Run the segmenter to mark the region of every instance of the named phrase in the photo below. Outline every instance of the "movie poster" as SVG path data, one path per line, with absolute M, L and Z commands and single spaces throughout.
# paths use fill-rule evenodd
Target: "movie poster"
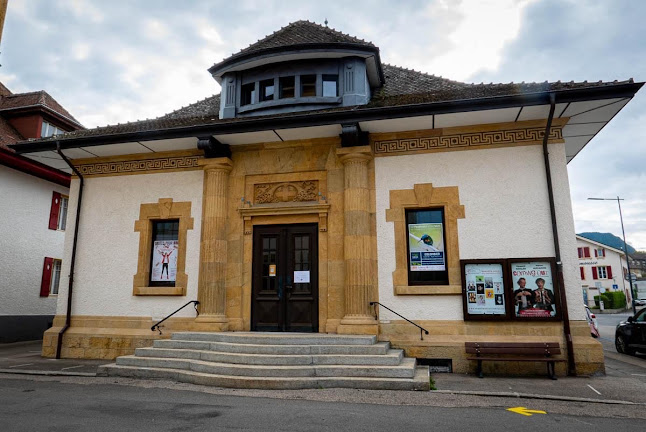
M 419 224 L 408 224 L 409 246 L 409 265 L 410 271 L 446 271 L 445 252 L 445 247 L 443 235 L 443 223 L 421 223 Z
M 151 275 L 151 281 L 156 282 L 175 282 L 176 280 L 178 249 L 178 240 L 165 240 L 163 241 L 155 241 L 153 245 L 153 251 Z
M 547 318 L 556 316 L 557 311 L 556 298 L 553 280 L 552 269 L 550 262 L 544 261 L 532 261 L 530 262 L 514 262 L 510 263 L 510 268 L 514 292 L 513 290 L 514 313 L 516 317 L 531 318 Z
M 494 263 L 469 263 L 464 266 L 466 289 L 467 313 L 471 315 L 506 315 L 504 276 L 502 264 Z

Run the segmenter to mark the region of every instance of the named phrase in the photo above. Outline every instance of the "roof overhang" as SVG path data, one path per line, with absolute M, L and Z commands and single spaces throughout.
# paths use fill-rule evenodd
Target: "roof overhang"
M 342 124 L 358 123 L 363 131 L 375 133 L 416 130 L 485 124 L 547 119 L 550 107 L 550 92 L 387 107 L 359 108 L 354 109 L 241 119 L 165 129 L 96 136 L 62 138 L 58 142 L 68 158 L 80 158 L 122 155 L 197 148 L 197 137 L 213 136 L 223 144 L 236 145 L 340 136 Z M 580 151 L 627 103 L 644 83 L 634 83 L 583 89 L 554 91 L 556 99 L 555 118 L 570 118 L 563 130 L 567 162 L 573 159 Z M 55 151 L 57 142 L 50 140 L 23 143 L 11 146 L 16 152 L 62 170 L 66 170 L 64 162 Z
M 625 255 L 625 252 L 623 251 L 607 245 L 590 239 L 577 234 L 576 236 L 577 240 L 580 240 L 588 243 L 593 245 L 600 246 L 606 249 L 609 249 L 623 256 Z
M 301 60 L 342 58 L 354 56 L 366 59 L 366 63 L 369 82 L 372 87 L 378 87 L 385 83 L 378 48 L 364 45 L 348 43 L 339 43 L 313 44 L 295 44 L 285 47 L 279 47 L 235 55 L 207 69 L 221 85 L 223 74 L 245 70 L 276 63 Z

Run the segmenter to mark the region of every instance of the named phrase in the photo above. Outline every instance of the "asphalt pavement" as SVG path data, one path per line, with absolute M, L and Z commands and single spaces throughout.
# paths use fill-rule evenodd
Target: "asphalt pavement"
M 375 391 L 344 389 L 273 391 L 267 390 L 244 390 L 213 388 L 161 380 L 143 380 L 95 376 L 97 366 L 107 362 L 103 360 L 47 359 L 40 357 L 40 342 L 0 345 L 0 425 L 11 424 L 17 427 L 2 430 L 40 430 L 37 419 L 28 419 L 22 426 L 16 423 L 21 416 L 14 414 L 15 402 L 28 395 L 29 401 L 52 397 L 45 405 L 52 409 L 45 416 L 62 430 L 86 430 L 87 425 L 102 431 L 102 425 L 89 420 L 76 424 L 65 413 L 78 402 L 81 417 L 97 411 L 96 399 L 108 410 L 95 418 L 109 417 L 111 428 L 124 426 L 126 419 L 142 430 L 171 430 L 176 421 L 166 417 L 166 411 L 175 409 L 181 419 L 195 419 L 195 425 L 213 424 L 215 429 L 228 427 L 229 423 L 216 421 L 227 412 L 234 416 L 238 409 L 257 407 L 268 415 L 273 410 L 286 410 L 286 402 L 268 400 L 311 401 L 315 405 L 303 407 L 308 416 L 313 414 L 317 403 L 339 403 L 344 405 L 324 408 L 331 415 L 322 423 L 313 423 L 325 429 L 345 430 L 343 424 L 336 419 L 346 419 L 348 404 L 363 404 L 407 406 L 433 406 L 439 408 L 455 407 L 499 410 L 521 406 L 554 414 L 589 417 L 597 427 L 602 425 L 597 418 L 608 417 L 646 419 L 646 355 L 630 356 L 617 353 L 614 347 L 614 328 L 618 322 L 627 318 L 627 314 L 598 315 L 599 328 L 606 361 L 606 375 L 589 377 L 561 377 L 556 381 L 540 376 L 530 378 L 498 376 L 487 376 L 481 379 L 473 375 L 455 374 L 432 374 L 437 391 L 425 392 Z M 493 414 L 467 410 L 459 415 L 462 428 L 478 423 L 478 429 L 493 430 L 497 423 Z M 445 421 L 446 425 L 454 426 L 449 420 L 456 412 L 438 410 L 431 419 L 425 411 L 419 418 L 429 421 L 433 428 Z M 139 397 L 137 389 L 141 390 L 141 399 L 136 406 L 123 408 L 119 399 L 112 401 L 110 394 L 122 392 L 135 399 Z M 298 419 L 298 413 L 289 410 L 285 423 L 271 424 L 266 430 L 277 429 L 280 424 L 286 429 Z M 372 418 L 367 418 L 357 430 L 362 430 L 364 424 L 380 429 L 391 423 L 387 421 L 374 423 Z M 405 419 L 406 428 L 413 430 L 423 427 L 425 423 Z M 226 401 L 223 408 L 212 408 L 213 401 L 206 394 Z M 140 424 L 137 416 L 153 416 L 155 420 L 150 425 Z M 356 412 L 371 413 L 378 419 L 382 418 L 381 413 L 358 407 Z M 166 394 L 175 394 L 175 407 L 171 406 L 172 398 L 165 402 Z M 240 428 L 254 427 L 250 417 Z M 560 427 L 570 423 L 565 417 L 558 420 Z M 517 417 L 527 417 L 513 412 L 512 425 Z M 478 418 L 492 429 L 481 428 Z M 236 395 L 247 402 L 234 403 Z M 188 403 L 181 392 L 189 392 Z M 84 395 L 93 394 L 93 398 L 86 400 Z M 119 419 L 119 411 L 128 414 Z M 301 424 L 297 430 L 309 430 Z M 541 427 L 555 426 L 543 422 Z M 533 423 L 526 423 L 531 431 Z M 149 399 L 143 396 L 150 391 Z M 262 425 L 261 417 L 255 417 Z M 261 403 L 257 399 L 268 399 Z

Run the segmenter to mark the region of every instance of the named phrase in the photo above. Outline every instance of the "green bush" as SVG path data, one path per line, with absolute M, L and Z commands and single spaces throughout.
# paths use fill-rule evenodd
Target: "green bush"
M 600 295 L 594 296 L 594 299 L 595 305 L 598 309 L 600 306 L 599 302 L 601 299 L 604 303 L 604 309 L 610 309 L 614 308 L 614 300 L 613 296 L 609 296 L 607 292 Z M 624 297 L 624 304 L 625 302 L 625 295 Z
M 612 308 L 616 309 L 625 308 L 627 303 L 625 293 L 624 293 L 620 291 L 614 291 L 610 292 L 606 292 L 604 295 L 607 297 L 612 299 Z

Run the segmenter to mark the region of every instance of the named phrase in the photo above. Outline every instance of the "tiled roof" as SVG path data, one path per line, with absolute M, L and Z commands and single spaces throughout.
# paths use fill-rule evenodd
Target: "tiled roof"
M 52 97 L 46 92 L 41 90 L 27 93 L 9 94 L 0 98 L 0 110 L 16 109 L 29 106 L 41 106 L 46 107 L 74 122 L 81 126 L 80 122 L 79 122 Z
M 218 117 L 220 108 L 220 93 L 212 96 L 167 114 L 158 119 L 175 119 L 206 116 L 213 116 Z
M 1 117 L 0 118 L 0 147 L 7 150 L 14 151 L 7 147 L 7 145 L 16 143 L 25 139 L 8 121 Z
M 558 90 L 594 88 L 633 83 L 633 80 L 606 82 L 568 82 L 473 84 L 459 82 L 391 65 L 383 65 L 385 84 L 373 94 L 371 101 L 367 106 L 330 108 L 315 111 L 279 114 L 280 117 L 294 115 L 313 114 L 332 111 L 336 112 L 366 108 L 391 107 L 425 103 L 444 102 L 502 96 L 510 96 Z M 70 132 L 63 135 L 45 139 L 42 141 L 61 140 L 83 137 L 153 131 L 173 128 L 236 122 L 241 120 L 250 121 L 263 117 L 219 119 L 220 94 L 217 94 L 155 119 L 145 120 Z
M 365 47 L 376 48 L 372 42 L 365 41 L 356 37 L 345 34 L 334 29 L 304 20 L 291 23 L 275 32 L 258 41 L 216 64 L 211 67 L 214 68 L 227 61 L 250 53 L 259 52 L 270 49 L 295 45 L 318 44 L 355 44 Z

